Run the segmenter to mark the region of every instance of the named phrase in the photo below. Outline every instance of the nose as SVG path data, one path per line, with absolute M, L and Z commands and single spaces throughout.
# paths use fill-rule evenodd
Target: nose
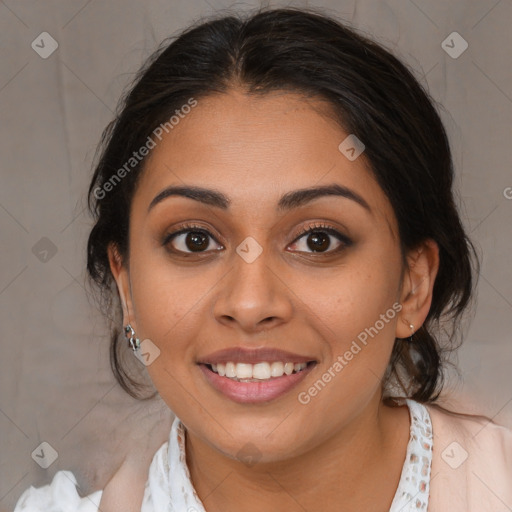
M 252 262 L 247 261 L 237 253 L 233 253 L 233 266 L 220 284 L 221 288 L 214 305 L 213 312 L 217 321 L 231 328 L 237 328 L 248 333 L 260 332 L 285 323 L 289 321 L 293 313 L 292 292 L 288 285 L 278 273 L 280 263 L 270 257 L 268 250 L 264 249 L 262 253 Z

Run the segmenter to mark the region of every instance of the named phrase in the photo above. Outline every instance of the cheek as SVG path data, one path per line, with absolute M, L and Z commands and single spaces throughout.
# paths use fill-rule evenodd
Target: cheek
M 202 298 L 213 285 L 215 281 L 212 273 L 194 272 L 191 267 L 184 269 L 172 264 L 160 250 L 138 250 L 134 249 L 131 255 L 130 268 L 135 319 L 139 333 L 146 338 L 150 338 L 157 346 L 164 348 L 167 344 L 172 343 L 174 351 L 179 350 L 181 339 L 187 339 L 195 334 L 190 329 L 201 327 L 200 311 L 203 306 Z
M 401 306 L 398 301 L 398 295 L 400 277 L 400 255 L 391 251 L 386 253 L 366 250 L 347 258 L 347 264 L 331 270 L 323 276 L 310 274 L 296 281 L 296 293 L 307 307 L 303 308 L 323 343 L 324 360 L 317 379 L 330 370 L 330 375 L 325 375 L 326 380 L 336 381 L 339 385 L 329 386 L 332 390 L 337 389 L 331 398 L 342 405 L 349 397 L 376 389 L 387 367 L 395 339 L 396 323 Z
M 194 341 L 200 339 L 205 320 L 204 303 L 201 299 L 212 286 L 209 276 L 184 270 L 172 265 L 161 256 L 156 256 L 154 251 L 138 251 L 134 250 L 130 262 L 133 304 L 138 336 L 141 340 L 148 338 L 159 348 L 160 354 L 146 369 L 156 389 L 171 410 L 191 414 L 199 402 L 190 400 L 190 394 L 197 396 L 196 382 L 191 377 L 192 362 L 198 348 Z M 204 413 L 199 409 L 193 412 L 199 416 Z
M 396 294 L 390 292 L 388 274 L 360 274 L 352 273 L 351 277 L 325 287 L 323 294 L 312 295 L 308 296 L 308 305 L 314 314 L 308 316 L 315 321 L 314 328 L 322 341 L 324 357 L 314 377 L 307 387 L 299 389 L 298 399 L 300 404 L 310 404 L 318 417 L 330 417 L 333 411 L 342 411 L 348 415 L 355 414 L 358 409 L 372 399 L 380 389 L 390 358 L 395 339 L 397 316 L 401 306 L 396 300 Z M 325 299 L 326 293 L 331 298 L 327 306 Z
M 342 339 L 355 337 L 358 333 L 374 324 L 399 298 L 400 263 L 399 256 L 376 254 L 374 258 L 369 250 L 356 252 L 342 265 L 328 269 L 324 272 L 305 272 L 294 277 L 290 273 L 289 282 L 294 279 L 294 291 L 296 295 L 314 315 L 308 315 L 315 318 L 335 335 L 343 334 Z

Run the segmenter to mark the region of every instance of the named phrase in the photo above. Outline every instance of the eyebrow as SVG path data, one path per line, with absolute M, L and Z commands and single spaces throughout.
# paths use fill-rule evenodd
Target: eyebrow
M 326 196 L 337 196 L 352 200 L 364 208 L 370 213 L 373 213 L 367 202 L 358 194 L 352 190 L 344 186 L 335 183 L 328 185 L 300 189 L 285 193 L 279 200 L 277 206 L 277 211 L 285 211 L 302 206 L 318 198 Z M 229 198 L 224 194 L 216 190 L 195 186 L 169 186 L 156 195 L 149 205 L 148 209 L 148 213 L 159 203 L 172 196 L 179 196 L 189 198 L 211 206 L 225 210 L 229 209 L 231 202 Z

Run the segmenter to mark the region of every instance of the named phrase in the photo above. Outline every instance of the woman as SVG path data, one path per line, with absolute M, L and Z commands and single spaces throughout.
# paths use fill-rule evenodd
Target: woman
M 88 272 L 109 299 L 112 290 L 123 319 L 124 344 L 120 325 L 113 329 L 111 355 L 115 375 L 126 391 L 139 398 L 140 387 L 122 365 L 122 354 L 131 349 L 144 365 L 159 395 L 176 415 L 168 441 L 146 462 L 130 456 L 103 489 L 80 498 L 71 472 L 59 471 L 50 486 L 25 491 L 15 510 L 152 510 L 201 511 L 263 510 L 322 511 L 500 510 L 512 507 L 512 432 L 485 418 L 456 415 L 434 405 L 442 388 L 443 351 L 449 349 L 472 295 L 477 258 L 462 226 L 452 195 L 453 167 L 445 131 L 431 100 L 406 67 L 387 51 L 332 19 L 309 10 L 265 9 L 245 19 L 226 17 L 192 27 L 148 61 L 105 133 L 102 153 L 88 192 L 95 222 L 88 241 Z

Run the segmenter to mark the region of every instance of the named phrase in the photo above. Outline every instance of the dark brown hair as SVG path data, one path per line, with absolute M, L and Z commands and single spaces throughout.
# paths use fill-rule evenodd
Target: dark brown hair
M 105 185 L 146 141 L 156 127 L 165 122 L 192 97 L 196 99 L 242 86 L 248 94 L 263 95 L 271 91 L 291 91 L 326 100 L 345 132 L 356 135 L 365 145 L 364 155 L 376 179 L 392 205 L 398 222 L 402 254 L 428 238 L 435 240 L 440 247 L 440 266 L 434 286 L 432 304 L 426 320 L 410 342 L 396 338 L 385 384 L 394 378 L 409 397 L 425 403 L 437 399 L 442 386 L 444 352 L 453 349 L 463 313 L 470 302 L 479 264 L 475 249 L 465 233 L 456 208 L 452 187 L 454 173 L 447 135 L 433 101 L 405 65 L 381 46 L 331 17 L 310 9 L 263 9 L 249 15 L 232 14 L 198 23 L 162 45 L 148 60 L 119 104 L 116 117 L 105 129 L 99 149 L 100 155 L 89 190 L 89 207 L 95 221 L 88 240 L 87 270 L 91 279 L 103 292 L 105 312 L 119 315 L 120 307 L 107 255 L 108 244 L 114 244 L 126 265 L 129 253 L 128 233 L 130 205 L 146 159 L 142 160 L 105 194 Z M 142 387 L 127 371 L 120 357 L 129 350 L 121 333 L 119 319 L 113 319 L 111 338 L 111 366 L 120 385 L 132 396 L 142 398 L 139 392 Z

